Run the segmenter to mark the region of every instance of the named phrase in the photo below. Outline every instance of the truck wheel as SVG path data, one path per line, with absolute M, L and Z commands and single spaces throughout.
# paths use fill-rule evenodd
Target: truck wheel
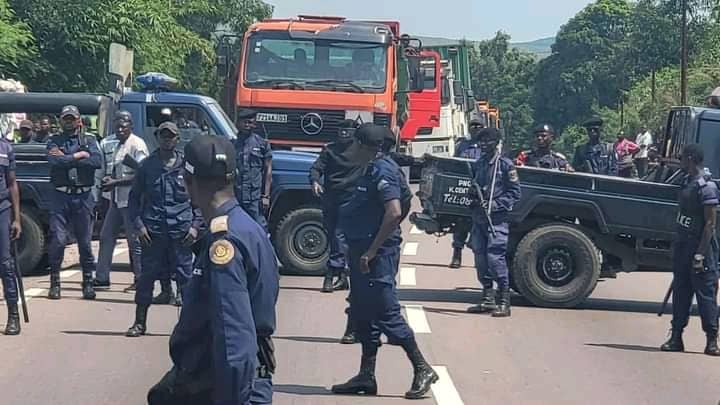
M 323 225 L 322 211 L 315 207 L 305 206 L 291 211 L 284 216 L 277 226 L 274 236 L 277 254 L 282 266 L 281 272 L 285 275 L 289 273 L 314 276 L 324 274 L 329 254 L 329 240 Z
M 18 264 L 23 275 L 27 275 L 32 274 L 36 271 L 38 266 L 46 252 L 46 238 L 42 227 L 39 222 L 35 213 L 31 210 L 23 210 L 21 213 L 21 218 L 22 232 L 20 240 L 18 242 Z
M 513 277 L 514 283 L 521 294 L 535 305 L 543 307 L 571 308 L 576 306 L 589 296 L 595 288 L 600 273 L 601 263 L 595 246 L 591 239 L 579 229 L 571 225 L 563 224 L 549 224 L 533 230 L 526 235 L 517 246 L 516 255 L 514 259 Z

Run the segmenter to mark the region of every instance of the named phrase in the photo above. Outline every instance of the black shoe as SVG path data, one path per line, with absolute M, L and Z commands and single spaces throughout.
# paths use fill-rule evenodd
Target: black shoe
M 93 282 L 93 287 L 96 289 L 106 289 L 111 287 L 111 285 L 110 281 L 101 282 L 96 279 Z
M 345 290 L 349 290 L 350 286 L 349 284 L 348 277 L 345 271 L 341 271 L 339 278 L 337 279 L 333 285 L 333 290 L 336 291 Z
M 482 298 L 479 304 L 469 307 L 467 310 L 468 313 L 489 313 L 495 311 L 496 305 L 494 290 L 491 288 L 484 288 Z
M 453 269 L 457 269 L 461 268 L 462 258 L 462 249 L 460 248 L 454 248 L 453 251 L 453 255 L 449 267 Z
M 705 354 L 711 356 L 720 356 L 720 348 L 718 348 L 717 336 L 708 336 L 707 339 L 706 347 L 704 351 Z
M 8 303 L 8 318 L 6 326 L 4 333 L 6 335 L 19 335 L 21 330 L 20 317 L 19 315 L 17 303 Z
M 341 338 L 340 341 L 341 344 L 354 344 L 358 342 L 354 333 L 355 332 L 352 332 L 344 334 Z
M 138 337 L 146 334 L 146 323 L 147 313 L 149 306 L 147 305 L 142 305 L 138 304 L 136 307 L 136 311 L 135 320 L 134 324 L 130 327 L 126 333 L 126 337 Z
M 173 302 L 173 305 L 177 307 L 182 307 L 182 301 L 181 294 L 178 290 L 178 292 L 175 296 L 175 298 Z
M 321 291 L 325 293 L 331 293 L 334 291 L 333 286 L 333 279 L 332 275 L 325 275 L 322 288 Z
M 51 273 L 50 288 L 48 294 L 48 298 L 53 300 L 57 300 L 61 299 L 61 291 L 60 278 L 58 273 Z
M 363 357 L 361 361 L 360 373 L 345 383 L 332 386 L 331 391 L 336 394 L 353 395 L 358 395 L 362 394 L 367 395 L 377 395 L 377 385 L 375 377 L 375 368 L 376 357 Z
M 492 313 L 492 317 L 511 317 L 511 305 L 510 294 L 509 290 L 499 291 L 497 297 L 497 307 Z
M 684 352 L 684 344 L 682 338 L 682 332 L 673 330 L 670 339 L 661 346 L 660 350 L 666 352 Z
M 158 295 L 153 298 L 152 303 L 154 305 L 168 305 L 175 302 L 175 296 L 172 291 L 164 290 L 158 294 Z
M 435 371 L 428 365 L 426 364 L 414 370 L 414 378 L 410 390 L 405 393 L 405 399 L 421 399 L 430 391 L 432 384 L 436 383 L 439 379 L 439 377 Z
M 88 280 L 87 281 L 83 281 L 82 292 L 83 299 L 88 300 L 94 300 L 96 297 L 96 293 L 95 293 L 92 281 Z
M 137 285 L 136 287 L 136 282 L 133 282 L 130 286 L 126 287 L 123 291 L 126 293 L 132 292 L 136 291 Z

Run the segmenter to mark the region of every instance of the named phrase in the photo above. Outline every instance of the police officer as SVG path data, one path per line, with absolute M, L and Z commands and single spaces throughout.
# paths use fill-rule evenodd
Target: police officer
M 68 227 L 71 227 L 77 240 L 83 276 L 83 299 L 94 299 L 93 276 L 95 261 L 91 246 L 92 224 L 94 204 L 94 199 L 91 193 L 95 179 L 95 171 L 101 167 L 102 157 L 94 137 L 81 131 L 81 117 L 77 106 L 67 105 L 61 110 L 62 132 L 50 137 L 47 146 L 51 182 L 55 188 L 52 197 L 52 205 L 50 210 L 48 258 L 50 267 L 50 285 L 48 299 L 61 299 L 61 290 L 59 273 L 64 256 L 65 247 L 68 235 Z
M 542 168 L 552 169 L 571 172 L 574 171 L 573 167 L 570 165 L 564 155 L 553 151 L 551 149 L 555 134 L 554 128 L 547 124 L 536 126 L 533 131 L 535 138 L 535 148 L 531 150 L 521 152 L 516 159 L 516 164 L 521 165 Z
M 475 180 L 483 193 L 481 201 L 485 203 L 477 205 L 473 210 L 472 246 L 474 251 L 477 276 L 483 287 L 483 295 L 480 304 L 468 308 L 469 313 L 484 313 L 491 312 L 493 317 L 507 317 L 511 315 L 509 273 L 506 260 L 509 229 L 509 214 L 521 195 L 517 172 L 511 160 L 501 156 L 498 146 L 501 136 L 497 129 L 483 129 L 479 136 L 479 142 L 483 155 L 474 163 Z M 497 284 L 497 294 L 493 294 L 493 282 Z M 490 226 L 495 231 L 493 236 Z
M 323 292 L 329 293 L 335 290 L 348 289 L 347 272 L 347 246 L 343 232 L 337 225 L 338 206 L 347 199 L 350 193 L 348 189 L 352 182 L 351 177 L 360 175 L 363 167 L 347 159 L 344 153 L 352 142 L 356 124 L 354 120 L 344 120 L 340 126 L 337 141 L 327 144 L 323 149 L 311 168 L 309 176 L 313 194 L 322 199 L 324 227 L 329 236 L 330 242 L 330 253 L 322 288 Z M 337 283 L 333 283 L 334 277 L 338 277 Z
M 455 157 L 470 159 L 475 160 L 479 159 L 482 153 L 479 144 L 479 134 L 485 126 L 483 122 L 478 118 L 473 118 L 469 124 L 469 131 L 470 135 L 469 139 L 464 139 L 459 142 L 455 150 Z M 452 258 L 449 267 L 455 269 L 460 268 L 462 263 L 462 251 L 467 243 L 472 225 L 470 222 L 461 221 L 457 224 L 454 231 L 452 244 L 453 250 Z
M 14 151 L 10 142 L 6 139 L 0 139 L 0 275 L 2 276 L 3 292 L 8 310 L 8 318 L 5 330 L 5 335 L 18 335 L 21 330 L 18 308 L 18 290 L 13 261 L 17 259 L 12 257 L 11 242 L 19 239 L 21 232 L 20 201 L 19 190 L 16 180 L 16 164 Z
M 264 213 L 269 208 L 272 173 L 272 154 L 270 146 L 266 140 L 255 132 L 257 111 L 251 110 L 242 110 L 238 112 L 239 125 L 238 136 L 235 142 L 235 146 L 237 153 L 237 162 L 239 173 L 236 180 L 235 194 L 243 209 L 262 226 L 267 229 L 267 225 Z
M 704 155 L 702 147 L 697 144 L 691 144 L 684 148 L 681 158 L 682 169 L 686 174 L 680 189 L 677 235 L 673 253 L 673 316 L 671 324 L 671 338 L 661 346 L 661 351 L 680 352 L 685 350 L 681 334 L 688 323 L 693 295 L 696 296 L 703 329 L 706 334 L 707 342 L 704 353 L 713 356 L 720 356 L 720 350 L 717 343 L 718 331 L 718 305 L 717 301 L 718 283 L 718 257 L 720 253 L 715 233 L 716 217 L 716 209 L 719 203 L 717 185 L 705 174 L 703 165 Z
M 265 230 L 240 208 L 233 191 L 236 169 L 235 151 L 232 142 L 219 137 L 201 136 L 193 139 L 185 148 L 185 180 L 193 204 L 198 206 L 210 224 L 210 233 L 199 242 L 200 247 L 194 264 L 193 277 L 185 288 L 185 298 L 179 321 L 170 339 L 170 353 L 174 367 L 148 394 L 149 405 L 272 404 L 272 374 L 275 368 L 274 348 L 271 339 L 276 323 L 276 305 L 279 288 L 277 263 L 273 248 Z
M 401 202 L 402 194 L 397 164 L 391 165 L 387 159 L 377 158 L 384 141 L 386 128 L 371 124 L 363 124 L 356 132 L 357 142 L 353 143 L 352 152 L 357 162 L 369 162 L 364 175 L 357 180 L 352 198 L 340 207 L 340 223 L 348 241 L 351 275 L 351 306 L 358 339 L 362 345 L 362 356 L 359 374 L 345 383 L 333 386 L 331 391 L 337 394 L 376 394 L 375 366 L 380 332 L 388 336 L 389 340 L 403 347 L 414 368 L 414 376 L 411 388 L 404 396 L 409 399 L 422 398 L 439 378 L 426 361 L 419 349 L 413 333 L 401 314 L 395 287 L 395 277 L 398 269 L 401 238 L 399 223 L 402 216 Z
M 182 287 L 191 276 L 192 254 L 191 246 L 197 241 L 203 223 L 201 215 L 192 209 L 183 178 L 183 154 L 175 150 L 179 140 L 179 130 L 173 122 L 165 122 L 159 126 L 155 134 L 158 139 L 159 148 L 143 161 L 136 173 L 130 194 L 129 211 L 142 246 L 142 267 L 135 294 L 136 312 L 135 321 L 126 333 L 127 337 L 137 337 L 145 334 L 147 311 L 152 302 L 152 292 L 155 281 L 161 279 L 168 271 L 173 272 L 180 294 Z
M 616 154 L 612 143 L 601 143 L 601 134 L 603 123 L 603 119 L 596 117 L 586 121 L 583 125 L 588 133 L 588 142 L 576 148 L 573 160 L 573 168 L 580 172 L 605 175 L 616 176 L 618 171 Z

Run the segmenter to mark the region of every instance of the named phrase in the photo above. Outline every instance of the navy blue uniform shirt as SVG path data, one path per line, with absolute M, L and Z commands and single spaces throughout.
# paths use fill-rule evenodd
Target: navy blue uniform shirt
M 175 239 L 180 239 L 186 236 L 191 226 L 200 230 L 203 222 L 199 212 L 192 210 L 189 197 L 183 178 L 184 168 L 184 159 L 180 152 L 175 151 L 175 163 L 171 168 L 165 168 L 158 149 L 149 156 L 143 160 L 135 176 L 129 199 L 129 211 L 135 226 L 139 229 L 144 225 L 150 233 L 161 234 L 166 234 Z
M 718 189 L 715 183 L 706 176 L 694 177 L 696 176 L 686 176 L 682 182 L 679 197 L 679 209 L 677 221 L 677 230 L 681 235 L 685 235 L 689 237 L 700 238 L 702 234 L 705 224 L 704 211 L 704 206 L 717 206 L 719 203 Z
M 482 190 L 484 201 L 492 201 L 491 219 L 495 225 L 509 220 L 509 212 L 513 210 L 514 204 L 521 198 L 521 192 L 518 175 L 515 167 L 511 160 L 505 157 L 500 157 L 498 164 L 494 190 L 491 197 L 490 192 L 495 164 L 495 159 L 488 159 L 488 155 L 484 155 L 477 160 L 474 166 L 475 180 Z M 485 209 L 481 207 L 474 208 L 473 218 L 476 223 L 485 223 L 486 219 L 480 210 Z
M 475 160 L 479 159 L 482 154 L 482 152 L 477 142 L 470 139 L 462 139 L 456 146 L 455 153 L 455 157 L 471 159 Z
M 80 185 L 85 186 L 93 186 L 95 181 L 95 170 L 101 168 L 103 158 L 96 140 L 94 136 L 87 134 L 80 135 L 75 133 L 69 135 L 64 133 L 60 133 L 51 136 L 47 144 L 47 150 L 49 151 L 56 147 L 65 154 L 61 156 L 55 156 L 48 154 L 47 158 L 50 166 L 51 174 L 51 178 L 55 186 L 72 186 L 76 185 L 67 181 L 68 171 L 72 169 L 77 169 L 77 173 Z M 73 158 L 73 154 L 80 151 L 84 148 L 91 156 L 88 158 L 77 160 Z M 81 145 L 80 139 L 81 135 L 85 144 Z
M 272 152 L 270 146 L 266 140 L 255 132 L 246 137 L 240 136 L 234 141 L 238 171 L 238 175 L 236 179 L 235 193 L 238 200 L 244 203 L 259 201 L 263 192 L 268 193 L 271 190 L 262 190 L 264 181 L 264 175 L 266 162 L 270 161 L 272 157 Z
M 11 172 L 15 172 L 16 168 L 16 163 L 14 150 L 11 143 L 7 139 L 2 139 L 0 142 L 0 211 L 4 211 L 12 206 L 12 202 L 11 202 L 8 188 L 7 179 Z

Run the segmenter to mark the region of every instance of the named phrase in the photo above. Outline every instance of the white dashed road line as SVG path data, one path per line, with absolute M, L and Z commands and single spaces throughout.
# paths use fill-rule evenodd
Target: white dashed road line
M 449 375 L 447 368 L 443 366 L 433 366 L 433 368 L 440 378 L 436 383 L 432 385 L 432 392 L 436 402 L 439 405 L 464 405 L 464 404 Z
M 60 278 L 63 279 L 69 278 L 81 273 L 77 270 L 67 270 L 65 271 L 61 271 L 60 274 Z
M 128 251 L 127 249 L 123 248 L 116 248 L 113 254 L 114 257 L 122 254 Z
M 416 242 L 406 242 L 404 246 L 402 255 L 407 256 L 413 256 L 417 254 L 417 252 L 419 244 Z
M 45 294 L 47 290 L 42 288 L 32 288 L 25 290 L 25 294 L 26 300 L 30 300 L 31 298 L 39 296 Z
M 400 270 L 400 278 L 399 282 L 400 286 L 416 286 L 416 277 L 415 273 L 416 269 L 412 267 L 402 267 Z
M 422 234 L 422 230 L 421 232 L 415 225 L 413 225 L 410 231 L 410 234 L 415 234 L 413 235 Z
M 414 333 L 419 334 L 427 334 L 432 333 L 424 311 L 423 307 L 420 305 L 405 305 L 407 321 Z

